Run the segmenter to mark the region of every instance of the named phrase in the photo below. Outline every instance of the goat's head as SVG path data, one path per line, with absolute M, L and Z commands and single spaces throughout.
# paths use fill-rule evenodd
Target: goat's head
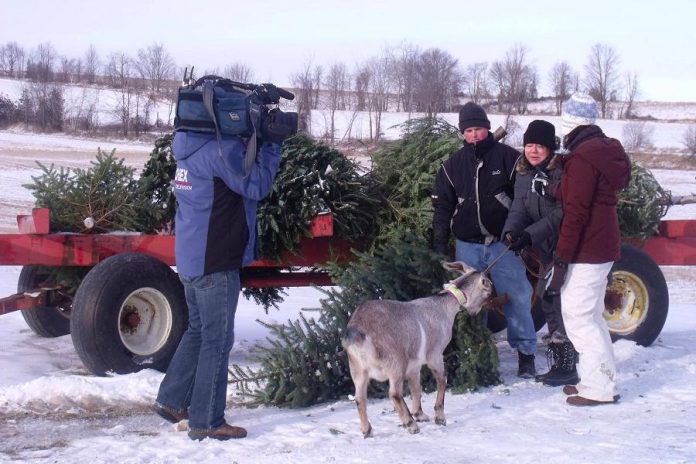
M 443 262 L 442 265 L 447 270 L 461 273 L 458 277 L 451 281 L 445 284 L 443 292 L 448 292 L 453 294 L 470 315 L 474 315 L 480 312 L 483 304 L 490 296 L 493 290 L 493 286 L 491 280 L 482 273 L 462 262 Z

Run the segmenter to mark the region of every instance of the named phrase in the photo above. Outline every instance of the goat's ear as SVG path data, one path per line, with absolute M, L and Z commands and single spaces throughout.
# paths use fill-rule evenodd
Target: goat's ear
M 456 262 L 441 262 L 443 268 L 449 271 L 459 272 L 460 274 L 467 275 L 477 271 L 472 267 L 462 262 L 458 261 Z
M 462 274 L 457 277 L 449 282 L 451 284 L 459 288 L 467 281 L 470 276 L 476 272 L 476 271 L 472 269 L 472 270 Z

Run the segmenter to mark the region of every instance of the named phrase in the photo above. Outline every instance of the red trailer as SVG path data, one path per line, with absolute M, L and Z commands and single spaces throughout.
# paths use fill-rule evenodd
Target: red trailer
M 35 208 L 31 215 L 17 216 L 19 234 L 0 234 L 0 265 L 23 266 L 19 277 L 17 294 L 0 299 L 0 315 L 17 310 L 23 310 L 22 315 L 32 330 L 40 336 L 53 337 L 71 334 L 75 348 L 88 369 L 96 374 L 133 372 L 147 366 L 165 370 L 188 323 L 187 310 L 182 286 L 171 266 L 175 265 L 174 236 L 125 233 L 95 234 L 49 233 L 49 210 Z M 294 253 L 287 252 L 277 261 L 262 260 L 252 263 L 251 270 L 241 277 L 243 287 L 288 287 L 332 284 L 328 274 L 317 266 L 332 260 L 343 261 L 349 258 L 351 243 L 333 236 L 332 215 L 327 214 L 316 217 L 310 227 L 312 237 L 304 239 Z M 63 285 L 57 285 L 53 270 L 81 268 L 84 275 L 73 297 Z
M 147 367 L 165 370 L 187 325 L 187 311 L 182 287 L 174 271 L 174 236 L 132 234 L 128 233 L 98 234 L 49 233 L 49 210 L 36 208 L 30 216 L 18 216 L 19 234 L 0 234 L 0 265 L 23 265 L 18 282 L 18 293 L 0 300 L 0 315 L 20 309 L 29 326 L 40 336 L 53 337 L 70 333 L 77 352 L 88 369 L 96 374 L 132 372 Z M 667 316 L 669 300 L 665 279 L 658 265 L 696 265 L 696 221 L 662 221 L 659 235 L 641 243 L 625 244 L 622 248 L 622 259 L 614 264 L 607 292 L 605 316 L 613 337 L 631 339 L 644 346 L 650 345 L 659 335 Z M 350 260 L 351 243 L 332 236 L 332 219 L 329 214 L 315 218 L 312 227 L 312 237 L 302 240 L 296 253 L 285 253 L 279 261 L 256 261 L 242 282 L 245 287 L 287 287 L 331 284 L 329 276 L 319 266 L 329 260 Z M 47 269 L 76 268 L 85 270 L 74 297 L 48 277 Z M 495 332 L 506 327 L 502 314 L 489 315 L 489 328 Z M 535 304 L 533 310 L 538 329 L 544 325 L 539 305 Z

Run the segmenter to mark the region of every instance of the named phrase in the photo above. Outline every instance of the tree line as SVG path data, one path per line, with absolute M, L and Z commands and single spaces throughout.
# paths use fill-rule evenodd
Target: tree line
M 414 45 L 402 43 L 385 49 L 379 54 L 349 68 L 344 62 L 338 61 L 326 66 L 303 62 L 289 78 L 297 97 L 295 102 L 302 130 L 311 131 L 311 109 L 328 110 L 329 128 L 325 136 L 331 140 L 350 134 L 336 134 L 334 119 L 336 111 L 368 112 L 370 120 L 369 140 L 378 140 L 381 134 L 381 118 L 385 111 L 415 112 L 433 116 L 439 113 L 457 111 L 463 99 L 468 99 L 507 115 L 527 113 L 529 103 L 540 98 L 541 73 L 532 62 L 529 48 L 516 43 L 496 61 L 464 64 L 447 51 L 437 48 L 421 49 Z M 119 51 L 103 58 L 91 44 L 80 58 L 60 55 L 48 41 L 29 51 L 14 41 L 0 46 L 0 75 L 27 80 L 20 100 L 14 107 L 0 96 L 0 123 L 22 122 L 47 130 L 93 130 L 100 125 L 94 101 L 84 103 L 76 110 L 68 111 L 63 94 L 63 84 L 102 86 L 115 90 L 118 96 L 111 109 L 120 132 L 127 136 L 149 130 L 154 126 L 170 127 L 178 77 L 184 73 L 163 45 L 155 43 L 138 50 L 134 55 Z M 639 91 L 637 74 L 621 72 L 619 55 L 610 45 L 597 43 L 589 49 L 584 70 L 575 70 L 565 61 L 556 61 L 545 77 L 558 115 L 562 104 L 577 89 L 586 91 L 599 102 L 602 117 L 631 117 L 634 103 Z M 254 78 L 252 68 L 238 61 L 220 69 L 205 70 L 203 74 L 216 74 L 247 83 Z M 169 111 L 166 117 L 152 118 L 156 103 L 168 102 Z M 622 101 L 617 114 L 612 114 L 614 106 L 608 104 L 613 101 Z

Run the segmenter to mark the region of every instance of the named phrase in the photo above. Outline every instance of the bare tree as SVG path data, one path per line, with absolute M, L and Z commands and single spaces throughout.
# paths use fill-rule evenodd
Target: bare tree
M 634 103 L 639 93 L 638 81 L 638 77 L 636 73 L 630 73 L 630 72 L 626 74 L 626 83 L 625 88 L 626 94 L 625 99 L 626 105 L 625 109 L 620 117 L 631 119 L 636 115 L 633 114 L 634 108 Z
M 396 105 L 396 111 L 404 110 L 409 112 L 413 110 L 413 101 L 416 78 L 416 63 L 420 54 L 418 47 L 404 43 L 395 49 L 386 51 L 390 61 L 389 69 L 391 81 L 397 96 Z
M 631 122 L 623 126 L 622 133 L 622 144 L 627 151 L 632 151 L 650 149 L 653 145 L 652 139 L 654 131 L 654 127 L 646 125 L 646 122 Z
M 487 98 L 489 94 L 488 86 L 489 86 L 487 73 L 488 65 L 486 62 L 479 62 L 467 66 L 464 75 L 464 84 L 469 97 L 475 104 L 480 104 L 484 98 Z
M 25 85 L 22 91 L 22 95 L 19 105 L 19 110 L 24 116 L 25 123 L 35 125 L 43 130 L 56 131 L 62 131 L 64 120 L 64 101 L 63 90 L 61 86 L 45 82 L 34 81 Z
M 144 49 L 138 50 L 138 56 L 135 62 L 135 67 L 142 79 L 149 81 L 151 91 L 158 94 L 162 91 L 163 83 L 167 80 L 171 78 L 176 67 L 174 60 L 166 50 L 162 44 L 155 43 Z
M 682 142 L 684 145 L 690 158 L 692 159 L 696 158 L 696 125 L 690 125 L 684 132 L 682 139 Z
M 60 59 L 60 69 L 58 75 L 58 80 L 67 83 L 72 83 L 76 81 L 79 67 L 79 63 L 76 59 L 63 56 Z
M 239 62 L 235 62 L 227 66 L 226 66 L 224 71 L 223 76 L 237 82 L 247 83 L 253 81 L 253 73 L 250 67 L 243 63 Z
M 19 78 L 23 76 L 25 61 L 25 50 L 15 42 L 9 42 L 0 48 L 0 70 L 4 71 L 11 77 L 15 77 Z
M 618 68 L 619 62 L 619 58 L 615 50 L 611 46 L 604 44 L 598 43 L 592 46 L 585 69 L 585 85 L 589 94 L 600 104 L 601 118 L 606 118 L 608 113 L 608 104 L 611 98 L 615 93 L 617 88 L 619 71 Z
M 503 60 L 493 62 L 490 72 L 491 79 L 498 92 L 498 105 L 501 111 L 509 113 L 514 107 L 520 115 L 526 111 L 528 102 L 535 90 L 536 72 L 528 61 L 528 50 L 520 44 L 515 44 L 506 54 Z
M 57 58 L 57 54 L 54 48 L 50 42 L 45 42 L 38 45 L 32 55 L 32 59 L 27 64 L 27 77 L 39 82 L 49 82 L 53 80 L 53 77 L 55 62 Z
M 369 91 L 368 98 L 369 103 L 370 135 L 370 140 L 378 141 L 383 136 L 381 123 L 383 111 L 386 111 L 389 105 L 390 85 L 389 60 L 387 56 L 371 58 L 367 65 L 370 71 L 370 77 L 368 87 Z
M 562 103 L 569 98 L 577 81 L 577 77 L 567 62 L 563 61 L 554 64 L 549 76 L 549 80 L 551 81 L 553 94 L 556 107 L 556 114 L 560 116 L 562 109 Z
M 99 97 L 99 90 L 93 90 L 83 86 L 80 93 L 72 92 L 70 100 L 66 99 L 65 118 L 66 125 L 70 129 L 75 130 L 92 131 L 98 127 L 99 123 L 98 117 Z
M 85 81 L 89 84 L 93 84 L 96 78 L 97 72 L 100 66 L 100 62 L 97 51 L 94 45 L 91 43 L 85 54 L 84 63 L 84 75 Z
M 440 112 L 451 111 L 457 102 L 457 97 L 462 81 L 462 75 L 458 68 L 458 61 L 448 53 L 440 49 L 432 48 L 421 53 L 416 63 L 415 70 L 416 79 L 414 93 L 414 101 L 418 110 L 426 112 L 429 116 L 433 116 Z
M 135 105 L 136 98 L 132 82 L 134 75 L 134 67 L 132 59 L 122 52 L 117 52 L 110 56 L 106 69 L 106 73 L 107 78 L 113 87 L 120 89 L 120 98 L 114 105 L 112 110 L 120 122 L 124 136 L 128 136 L 131 130 L 132 115 Z
M 297 106 L 299 130 L 307 133 L 311 133 L 311 112 L 314 93 L 313 92 L 314 81 L 311 68 L 312 66 L 311 62 L 306 62 L 301 72 L 291 75 L 291 83 L 295 91 L 296 96 L 295 100 Z
M 335 136 L 335 112 L 340 109 L 345 109 L 343 98 L 346 92 L 348 83 L 348 73 L 345 64 L 341 62 L 336 62 L 330 66 L 324 83 L 327 93 L 327 106 L 329 110 L 330 124 L 329 137 L 333 143 Z
M 104 74 L 107 79 L 108 84 L 112 87 L 116 88 L 120 88 L 129 86 L 133 77 L 133 72 L 134 68 L 132 58 L 123 52 L 117 52 L 110 55 L 104 69 Z
M 354 90 L 356 97 L 356 111 L 365 111 L 367 108 L 368 93 L 371 76 L 371 71 L 368 66 L 358 65 L 355 74 L 355 86 Z
M 315 66 L 313 74 L 313 79 L 314 97 L 312 103 L 312 109 L 317 109 L 319 106 L 320 97 L 320 93 L 322 78 L 323 70 L 322 66 Z

